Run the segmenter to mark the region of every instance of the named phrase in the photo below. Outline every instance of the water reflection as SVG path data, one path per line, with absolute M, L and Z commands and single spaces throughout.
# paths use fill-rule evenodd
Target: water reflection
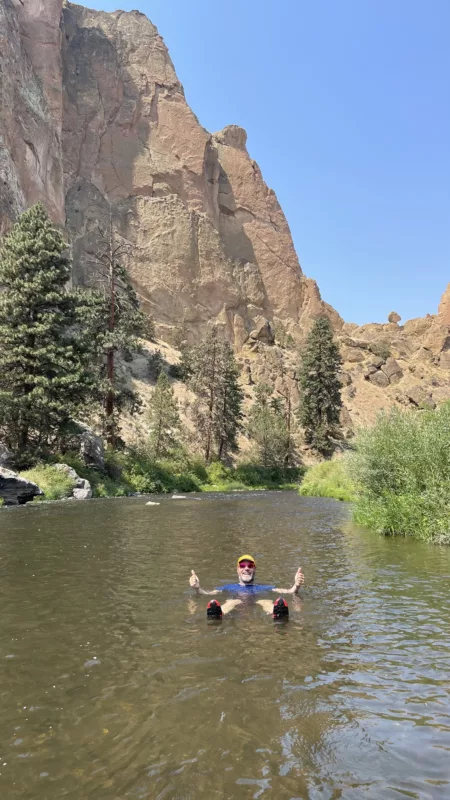
M 293 494 L 273 493 L 194 498 L 177 502 L 164 497 L 159 507 L 147 507 L 141 499 L 44 506 L 0 513 L 0 599 L 3 613 L 0 646 L 0 691 L 3 711 L 0 723 L 0 785 L 3 797 L 39 800 L 67 797 L 117 800 L 125 798 L 341 798 L 448 797 L 450 622 L 450 552 L 413 542 L 379 538 L 349 526 L 347 508 L 334 502 L 300 498 Z M 237 610 L 219 626 L 206 625 L 204 598 L 192 598 L 186 583 L 193 568 L 206 588 L 234 578 L 236 556 L 241 552 L 255 553 L 260 581 L 289 586 L 298 566 L 302 566 L 308 582 L 301 602 L 292 604 L 289 624 L 276 625 L 251 603 Z

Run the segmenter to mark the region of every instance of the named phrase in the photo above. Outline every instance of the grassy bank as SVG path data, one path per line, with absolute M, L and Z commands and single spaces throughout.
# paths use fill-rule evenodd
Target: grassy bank
M 44 493 L 44 497 L 36 497 L 34 501 L 45 500 L 60 500 L 71 496 L 74 483 L 68 476 L 54 468 L 54 466 L 45 464 L 40 464 L 29 470 L 20 473 L 22 477 L 37 484 Z
M 355 499 L 355 491 L 354 486 L 346 471 L 344 459 L 326 461 L 315 465 L 308 470 L 299 489 L 300 496 L 315 496 L 332 498 L 337 500 L 351 502 Z
M 201 487 L 201 491 L 221 491 L 256 490 L 270 489 L 275 490 L 289 490 L 298 489 L 299 483 L 304 472 L 304 468 L 286 468 L 264 467 L 250 463 L 244 463 L 234 468 L 227 468 L 223 464 L 215 462 L 206 468 Z
M 358 495 L 355 500 L 353 515 L 356 522 L 381 533 L 404 535 L 438 543 L 450 544 L 450 402 L 436 411 L 408 412 L 393 411 L 381 416 L 373 428 L 361 431 L 355 441 L 355 451 L 348 460 L 347 467 L 349 474 L 358 480 Z
M 80 477 L 89 480 L 95 497 L 114 497 L 129 496 L 134 494 L 169 493 L 178 492 L 182 493 L 195 492 L 276 489 L 297 489 L 303 470 L 299 468 L 265 468 L 255 464 L 243 463 L 234 468 L 229 468 L 220 463 L 214 463 L 206 466 L 199 460 L 182 457 L 156 462 L 137 452 L 126 452 L 107 456 L 105 470 L 101 472 L 88 468 L 76 455 L 64 454 L 58 460 L 72 466 Z M 73 482 L 55 468 L 54 464 L 41 464 L 20 474 L 39 485 L 45 494 L 40 500 L 59 500 L 70 496 Z

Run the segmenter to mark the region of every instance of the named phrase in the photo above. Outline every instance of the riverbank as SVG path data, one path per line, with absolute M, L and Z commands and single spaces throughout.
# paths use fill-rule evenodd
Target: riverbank
M 356 437 L 349 452 L 343 457 L 316 465 L 308 470 L 299 489 L 300 495 L 328 497 L 351 502 L 354 522 L 380 534 L 412 537 L 436 544 L 450 545 L 450 402 L 435 410 L 424 410 L 420 412 L 403 412 L 396 409 L 379 417 L 377 423 L 371 428 L 361 430 Z
M 342 459 L 338 460 L 337 459 L 319 463 L 308 469 L 299 490 L 299 494 L 303 496 L 312 496 L 330 498 L 346 502 L 353 502 L 356 498 L 355 488 L 347 473 Z
M 200 461 L 186 458 L 156 462 L 135 454 L 124 453 L 107 456 L 104 471 L 90 469 L 78 457 L 66 454 L 51 463 L 40 464 L 29 470 L 22 472 L 21 476 L 37 484 L 43 492 L 42 496 L 35 498 L 34 502 L 63 500 L 72 496 L 74 480 L 58 468 L 58 464 L 65 463 L 82 479 L 89 482 L 93 497 L 119 497 L 152 494 L 202 492 L 215 492 L 271 490 L 297 490 L 305 469 L 264 467 L 249 463 L 243 463 L 235 467 L 227 467 L 217 461 L 207 466 Z

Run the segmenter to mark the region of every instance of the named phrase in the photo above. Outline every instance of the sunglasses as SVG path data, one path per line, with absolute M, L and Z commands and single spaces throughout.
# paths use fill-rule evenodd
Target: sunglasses
M 244 568 L 255 569 L 255 563 L 251 561 L 243 561 L 239 562 L 239 568 L 242 569 Z

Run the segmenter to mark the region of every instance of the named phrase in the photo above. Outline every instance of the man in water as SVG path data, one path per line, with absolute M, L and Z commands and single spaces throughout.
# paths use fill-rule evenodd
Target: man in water
M 231 598 L 226 600 L 222 607 L 216 599 L 209 602 L 207 608 L 207 617 L 220 619 L 222 615 L 228 613 L 243 602 L 244 595 L 252 595 L 259 592 L 272 591 L 281 595 L 274 603 L 267 599 L 256 599 L 257 604 L 261 606 L 266 613 L 273 614 L 274 618 L 288 617 L 289 611 L 288 606 L 282 595 L 287 594 L 297 595 L 301 586 L 304 582 L 304 576 L 300 567 L 296 573 L 293 586 L 289 589 L 276 588 L 272 585 L 255 584 L 256 562 L 252 556 L 245 554 L 238 559 L 237 566 L 238 584 L 226 584 L 211 591 L 207 591 L 201 588 L 198 576 L 192 569 L 189 581 L 191 587 L 195 589 L 197 595 L 214 595 L 223 591 L 230 591 L 240 594 L 241 598 Z

